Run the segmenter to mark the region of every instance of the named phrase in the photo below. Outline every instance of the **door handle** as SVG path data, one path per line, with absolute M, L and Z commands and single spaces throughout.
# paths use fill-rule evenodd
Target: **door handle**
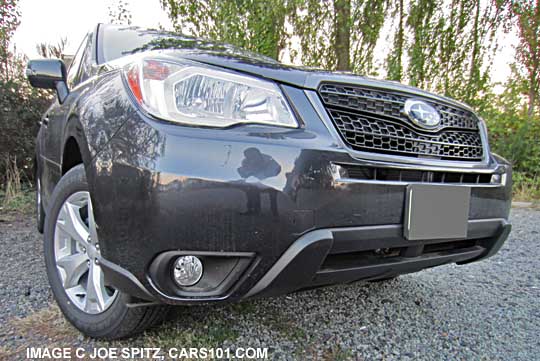
M 49 124 L 49 120 L 50 120 L 48 115 L 45 115 L 42 119 L 41 123 L 46 126 Z

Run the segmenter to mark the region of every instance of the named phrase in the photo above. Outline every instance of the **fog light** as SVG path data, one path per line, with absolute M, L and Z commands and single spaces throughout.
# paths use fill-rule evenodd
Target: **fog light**
M 195 285 L 201 279 L 203 272 L 203 267 L 202 263 L 198 257 L 192 256 L 179 256 L 175 262 L 174 267 L 174 277 L 175 281 L 178 285 L 183 287 Z
M 502 177 L 502 175 L 498 174 L 493 174 L 491 178 L 491 183 L 497 184 L 501 183 Z

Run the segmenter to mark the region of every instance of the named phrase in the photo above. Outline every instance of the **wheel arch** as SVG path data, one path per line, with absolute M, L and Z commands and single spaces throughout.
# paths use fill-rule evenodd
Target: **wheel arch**
M 72 116 L 68 121 L 65 129 L 62 149 L 61 164 L 61 170 L 63 175 L 72 168 L 77 165 L 83 163 L 85 168 L 90 164 L 91 158 L 90 152 L 84 131 L 84 129 L 80 121 L 76 116 Z

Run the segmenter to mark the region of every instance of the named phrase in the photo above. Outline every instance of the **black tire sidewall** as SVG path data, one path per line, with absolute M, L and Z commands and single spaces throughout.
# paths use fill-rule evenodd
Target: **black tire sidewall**
M 54 240 L 55 225 L 59 211 L 65 200 L 71 195 L 79 191 L 89 191 L 88 186 L 83 165 L 81 164 L 73 168 L 65 174 L 56 186 L 52 196 L 48 214 L 45 220 L 44 237 L 44 252 L 47 274 L 53 294 L 62 312 L 65 316 L 73 325 L 86 334 L 93 337 L 104 337 L 109 335 L 111 330 L 118 329 L 129 310 L 126 305 L 129 301 L 130 297 L 120 291 L 114 302 L 107 310 L 99 314 L 87 314 L 81 310 L 71 302 L 62 285 L 55 261 Z

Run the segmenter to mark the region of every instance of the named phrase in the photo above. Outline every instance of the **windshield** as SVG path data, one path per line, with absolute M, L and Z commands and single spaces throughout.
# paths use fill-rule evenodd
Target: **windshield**
M 117 25 L 106 25 L 100 27 L 101 48 L 100 63 L 108 62 L 124 56 L 139 52 L 148 50 L 171 49 L 186 49 L 238 55 L 261 60 L 275 62 L 275 60 L 253 53 L 231 45 L 196 38 L 184 35 L 164 31 L 148 29 L 142 29 L 137 27 Z

